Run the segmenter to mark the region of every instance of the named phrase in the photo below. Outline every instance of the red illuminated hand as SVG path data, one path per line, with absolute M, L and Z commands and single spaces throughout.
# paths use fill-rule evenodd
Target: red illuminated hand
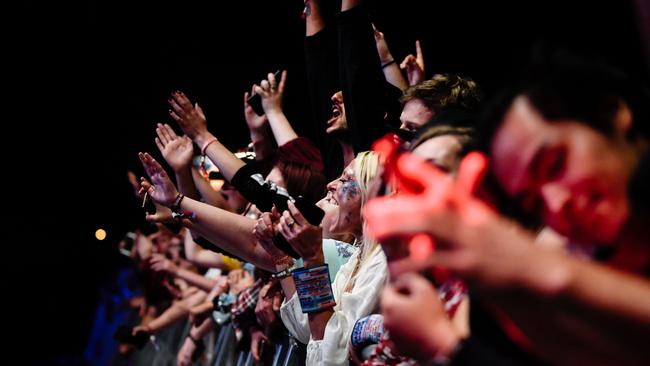
M 188 168 L 191 164 L 193 153 L 193 148 L 192 141 L 186 136 L 177 136 L 176 134 L 170 126 L 166 124 L 158 124 L 156 129 L 157 137 L 155 140 L 157 146 L 164 158 L 173 170 L 178 173 Z
M 368 202 L 363 211 L 370 234 L 380 241 L 424 233 L 433 235 L 438 245 L 435 252 L 424 263 L 407 259 L 390 265 L 393 275 L 405 271 L 414 271 L 431 266 L 445 267 L 467 278 L 478 280 L 483 284 L 498 287 L 512 284 L 525 268 L 528 236 L 509 221 L 501 217 L 484 203 L 472 196 L 487 166 L 486 159 L 481 153 L 471 153 L 463 159 L 456 179 L 439 171 L 428 163 L 413 155 L 404 154 L 397 160 L 397 169 L 402 178 L 409 181 L 410 186 L 419 185 L 424 188 L 419 194 L 401 193 L 394 197 L 381 197 Z
M 266 114 L 282 112 L 282 102 L 286 81 L 287 70 L 282 71 L 281 80 L 276 80 L 274 75 L 270 73 L 268 75 L 268 79 L 261 81 L 260 86 L 254 84 L 253 89 L 255 93 L 259 94 L 262 99 L 262 106 Z
M 178 91 L 172 93 L 170 98 L 168 100 L 171 108 L 169 111 L 170 116 L 176 121 L 187 136 L 194 140 L 198 137 L 208 134 L 206 118 L 201 108 L 198 103 L 193 106 L 191 102 L 183 92 Z
M 425 80 L 425 70 L 424 59 L 419 39 L 416 43 L 416 56 L 411 54 L 407 55 L 400 65 L 400 69 L 406 70 L 409 83 L 411 86 L 419 83 Z
M 384 326 L 390 333 L 390 339 L 394 343 L 399 354 L 410 356 L 416 359 L 426 361 L 440 355 L 448 355 L 453 350 L 460 339 L 446 313 L 435 289 L 431 283 L 422 276 L 412 273 L 402 274 L 393 284 L 387 285 L 383 290 L 381 296 L 381 310 L 384 317 Z
M 151 184 L 145 178 L 141 178 L 141 186 L 156 203 L 168 207 L 172 205 L 178 195 L 178 191 L 167 174 L 159 163 L 147 153 L 139 153 L 139 157 L 142 163 L 144 168 L 151 180 Z
M 322 228 L 309 223 L 290 200 L 288 204 L 289 211 L 285 211 L 280 219 L 278 226 L 278 230 L 292 247 L 303 259 L 306 266 L 310 265 L 308 262 L 315 264 L 321 264 L 324 259 L 322 248 Z
M 258 116 L 248 102 L 248 98 L 253 94 L 255 85 L 251 89 L 251 93 L 246 92 L 244 95 L 244 113 L 247 124 L 250 131 L 258 131 L 267 125 L 268 121 L 266 115 Z

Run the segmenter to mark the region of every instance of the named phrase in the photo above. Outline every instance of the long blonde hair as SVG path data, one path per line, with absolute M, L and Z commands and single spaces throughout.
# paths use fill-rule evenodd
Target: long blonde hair
M 361 210 L 369 198 L 371 182 L 374 180 L 379 170 L 380 163 L 379 160 L 379 155 L 371 151 L 365 151 L 357 154 L 354 161 L 354 171 L 355 179 L 360 187 L 361 195 Z M 376 241 L 370 239 L 366 234 L 367 231 L 365 221 L 360 211 L 362 226 L 362 236 L 359 243 L 357 243 L 359 253 L 356 257 L 356 262 L 355 267 L 350 276 L 345 287 L 346 292 L 350 292 L 354 285 L 354 280 L 360 268 L 365 264 L 366 260 L 376 253 L 381 248 Z

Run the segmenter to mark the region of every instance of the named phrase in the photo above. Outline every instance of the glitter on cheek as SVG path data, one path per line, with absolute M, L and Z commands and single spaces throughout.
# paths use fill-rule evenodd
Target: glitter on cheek
M 346 199 L 347 200 L 351 200 L 355 198 L 359 195 L 360 191 L 358 183 L 355 180 L 351 179 L 350 180 L 344 181 L 341 185 L 340 189 L 342 197 Z

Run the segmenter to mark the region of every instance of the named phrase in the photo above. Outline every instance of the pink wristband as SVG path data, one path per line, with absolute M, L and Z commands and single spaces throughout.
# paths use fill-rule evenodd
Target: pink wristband
M 206 155 L 206 150 L 209 145 L 214 142 L 217 141 L 217 138 L 212 137 L 214 138 L 210 139 L 207 143 L 205 143 L 201 149 L 201 155 L 204 156 Z

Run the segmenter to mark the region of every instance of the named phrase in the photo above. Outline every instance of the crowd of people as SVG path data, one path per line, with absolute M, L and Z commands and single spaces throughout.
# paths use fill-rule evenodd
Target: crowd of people
M 383 34 L 374 27 L 358 0 L 343 0 L 334 24 L 326 24 L 317 0 L 309 0 L 305 8 L 305 56 L 309 89 L 302 93 L 313 114 L 309 121 L 289 121 L 283 111 L 284 89 L 292 87 L 288 72 L 271 73 L 243 95 L 243 108 L 252 144 L 238 152 L 229 151 L 209 130 L 210 117 L 182 91 L 173 91 L 168 99 L 171 124 L 157 124 L 154 137 L 162 160 L 147 152 L 138 154 L 147 177 L 129 176 L 135 192 L 156 232 L 137 232 L 120 246 L 136 263 L 143 292 L 128 299 L 132 311 L 127 328 L 114 334 L 121 341 L 118 359 L 125 364 L 235 364 L 238 352 L 249 353 L 257 364 L 277 364 L 276 346 L 293 342 L 298 350 L 287 363 L 313 365 L 526 365 L 537 364 L 642 365 L 650 361 L 650 245 L 648 232 L 649 198 L 647 185 L 650 93 L 626 75 L 606 65 L 560 51 L 535 60 L 520 78 L 503 85 L 500 92 L 486 96 L 471 77 L 453 74 L 427 74 L 421 45 L 400 63 L 392 55 Z M 227 326 L 233 330 L 233 344 L 215 348 L 216 334 Z M 312 140 L 296 134 L 293 125 L 312 132 Z

